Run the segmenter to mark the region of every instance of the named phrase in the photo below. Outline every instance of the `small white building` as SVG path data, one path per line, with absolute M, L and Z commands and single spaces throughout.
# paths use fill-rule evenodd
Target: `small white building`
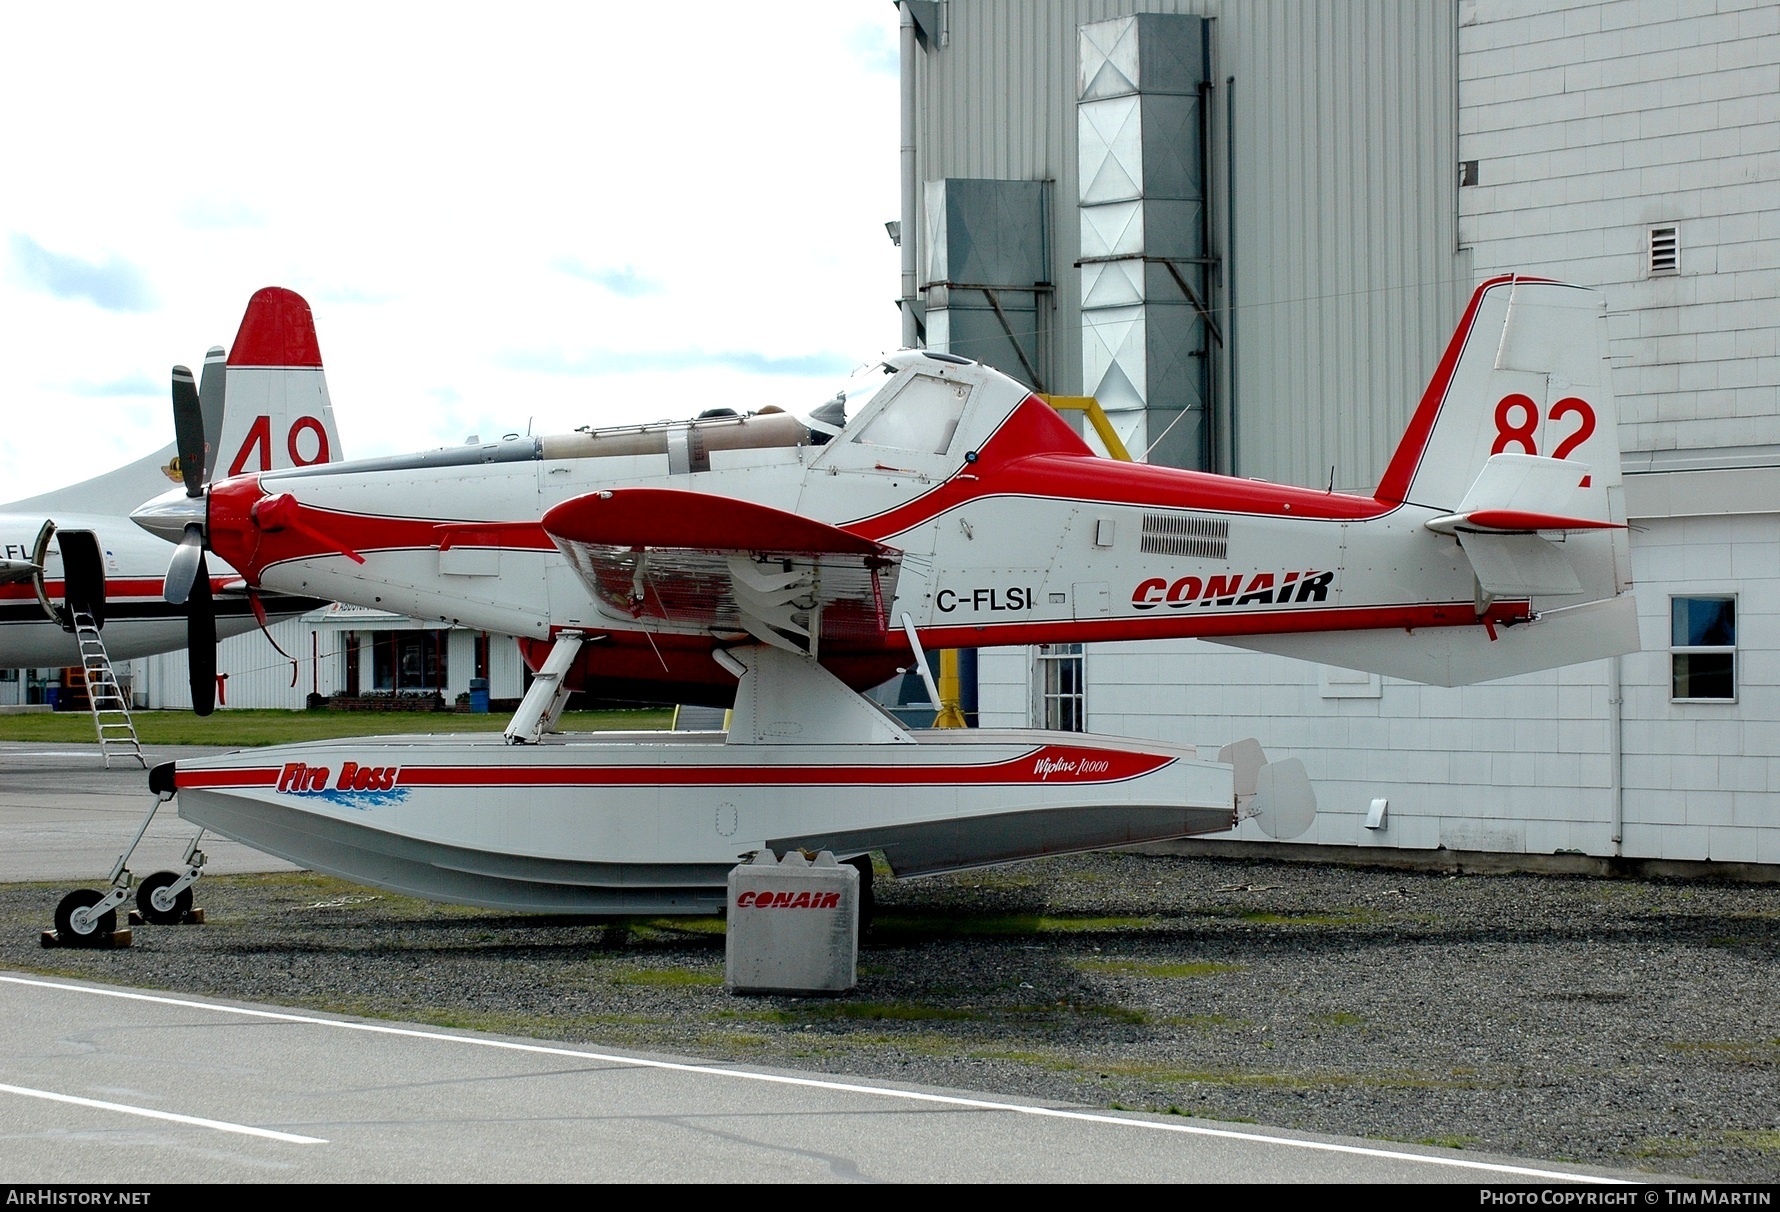
M 302 709 L 312 697 L 440 697 L 448 706 L 469 693 L 471 678 L 487 678 L 492 699 L 514 699 L 524 693 L 524 670 L 515 639 L 459 627 L 440 627 L 383 611 L 332 604 L 272 625 L 268 636 L 256 630 L 218 643 L 219 708 Z M 186 653 L 181 651 L 128 661 L 131 695 L 137 707 L 187 709 L 191 706 Z

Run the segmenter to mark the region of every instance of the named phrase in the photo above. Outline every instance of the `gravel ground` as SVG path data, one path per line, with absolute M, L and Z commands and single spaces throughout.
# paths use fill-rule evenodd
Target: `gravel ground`
M 0 885 L 0 965 L 104 981 L 516 1034 L 1369 1137 L 1738 1182 L 1780 1182 L 1780 886 L 1588 879 L 1529 875 L 1447 875 L 1196 857 L 1101 853 L 926 881 L 878 881 L 878 920 L 861 948 L 859 988 L 846 999 L 738 998 L 724 993 L 721 923 L 687 918 L 615 925 L 427 905 L 308 875 L 208 878 L 199 888 L 208 926 L 137 929 L 134 948 L 104 953 L 37 947 L 62 887 Z

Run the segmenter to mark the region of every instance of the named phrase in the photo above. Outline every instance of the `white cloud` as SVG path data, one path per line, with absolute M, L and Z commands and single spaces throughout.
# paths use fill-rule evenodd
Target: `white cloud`
M 0 352 L 11 366 L 9 442 L 0 459 L 13 498 L 72 478 L 42 450 L 68 446 L 73 428 L 98 436 L 82 459 L 150 452 L 169 440 L 170 410 L 90 395 L 91 384 L 165 383 L 168 367 L 231 340 L 248 296 L 261 285 L 287 285 L 311 300 L 344 442 L 351 455 L 390 453 L 482 434 L 690 414 L 709 406 L 807 402 L 826 393 L 829 368 L 897 343 L 897 257 L 881 226 L 896 211 L 897 82 L 882 58 L 895 42 L 895 7 L 793 1 L 772 12 L 711 0 L 670 6 L 539 5 L 431 10 L 423 22 L 407 6 L 305 5 L 299 14 L 237 6 L 24 8 L 7 19 L 14 44 L 79 47 L 80 54 L 15 58 L 0 80 L 0 105 L 21 118 L 0 128 L 0 162 L 9 165 L 0 228 L 86 266 L 133 266 L 154 289 L 144 312 L 105 311 L 77 292 L 47 293 L 12 275 L 0 283 Z M 549 374 L 513 368 L 514 351 L 553 351 L 585 373 Z

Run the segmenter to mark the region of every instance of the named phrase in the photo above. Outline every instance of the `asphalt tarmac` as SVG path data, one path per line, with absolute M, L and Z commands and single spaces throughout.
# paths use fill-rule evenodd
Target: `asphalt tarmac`
M 1464 1152 L 898 1084 L 299 1012 L 165 991 L 154 992 L 0 971 L 0 1014 L 8 1024 L 0 1074 L 0 1181 L 15 1183 L 655 1181 L 666 1182 L 1280 1182 L 1517 1184 L 1651 1182 L 1651 1177 Z M 106 769 L 92 748 L 0 744 L 0 882 L 67 880 L 98 887 L 150 802 L 142 770 Z M 164 806 L 131 866 L 140 873 L 175 864 L 192 832 Z M 219 839 L 205 839 L 212 873 L 289 870 L 288 865 Z M 209 750 L 167 750 L 151 755 L 156 761 Z
M 1615 1176 L 1453 1152 L 1027 1102 L 977 1095 L 330 1017 L 0 973 L 0 1009 L 9 1024 L 4 1083 L 0 1085 L 0 1180 L 17 1183 L 114 1184 L 188 1182 L 786 1182 L 1499 1183 L 1616 1182 Z
M 147 771 L 116 758 L 108 770 L 96 745 L 0 743 L 0 834 L 7 842 L 0 850 L 0 883 L 52 880 L 101 886 L 154 799 L 147 787 Z M 130 864 L 133 871 L 145 874 L 177 866 L 196 829 L 178 818 L 174 805 L 162 805 Z M 208 874 L 229 874 L 296 870 L 289 864 L 220 837 L 210 836 L 203 841 Z M 145 747 L 150 764 L 224 751 L 214 747 Z

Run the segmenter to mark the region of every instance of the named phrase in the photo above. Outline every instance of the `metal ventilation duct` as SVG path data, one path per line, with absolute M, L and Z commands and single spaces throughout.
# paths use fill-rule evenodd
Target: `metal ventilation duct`
M 1046 185 L 1043 181 L 948 178 L 925 183 L 928 264 L 922 289 L 926 294 L 926 337 L 928 347 L 980 360 L 1041 391 L 1050 389 L 1049 319 L 1051 306 Z
M 1209 73 L 1208 23 L 1203 18 L 1165 14 L 1142 14 L 1078 27 L 1078 163 L 1084 387 L 1103 405 L 1130 450 L 1149 450 L 1151 462 L 1190 468 L 1208 467 L 1211 342 L 1217 337 L 1209 312 L 1203 97 Z

